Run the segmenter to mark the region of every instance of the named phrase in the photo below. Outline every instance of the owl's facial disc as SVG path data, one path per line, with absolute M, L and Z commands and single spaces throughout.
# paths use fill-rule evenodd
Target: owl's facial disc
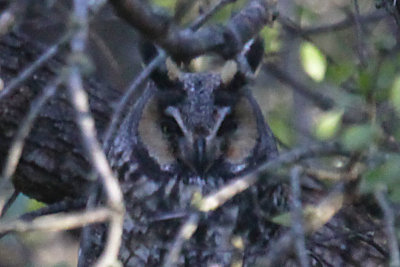
M 230 111 L 230 107 L 224 107 L 216 109 L 213 115 L 214 122 L 211 128 L 209 129 L 200 124 L 190 128 L 188 128 L 178 108 L 170 106 L 165 110 L 165 114 L 173 118 L 183 134 L 177 138 L 177 155 L 179 159 L 193 171 L 200 175 L 206 173 L 215 162 L 218 157 L 221 156 L 221 143 L 217 135 L 219 129 L 226 116 Z
M 241 89 L 245 82 L 245 77 L 237 68 L 235 62 L 228 62 L 220 74 L 208 72 L 198 73 L 181 72 L 175 65 L 169 66 L 172 62 L 167 62 L 169 83 L 159 83 L 155 94 L 144 107 L 138 129 L 140 140 L 150 157 L 159 165 L 162 170 L 168 170 L 176 167 L 183 170 L 191 169 L 188 175 L 220 175 L 232 177 L 245 168 L 250 164 L 249 160 L 254 154 L 255 149 L 260 140 L 259 121 L 261 116 L 248 91 Z

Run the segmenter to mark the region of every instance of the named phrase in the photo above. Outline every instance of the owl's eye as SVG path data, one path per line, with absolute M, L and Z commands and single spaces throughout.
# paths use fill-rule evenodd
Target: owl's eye
M 181 136 L 183 135 L 182 131 L 176 121 L 172 118 L 164 117 L 160 123 L 160 126 L 163 133 L 165 135 L 168 137 L 172 137 Z
M 221 136 L 232 133 L 233 132 L 237 129 L 237 124 L 234 119 L 233 116 L 228 116 L 222 123 L 217 133 L 217 136 Z

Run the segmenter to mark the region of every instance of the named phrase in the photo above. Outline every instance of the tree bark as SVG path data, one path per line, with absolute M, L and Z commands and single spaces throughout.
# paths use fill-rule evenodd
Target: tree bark
M 33 198 L 49 203 L 64 199 L 83 196 L 90 183 L 91 168 L 83 153 L 80 141 L 80 133 L 73 120 L 73 109 L 68 99 L 64 88 L 60 88 L 42 109 L 26 141 L 21 159 L 15 174 L 12 179 L 16 189 Z M 0 166 L 4 166 L 6 157 L 13 138 L 22 120 L 27 113 L 31 102 L 43 89 L 49 81 L 53 80 L 59 73 L 63 65 L 62 53 L 50 60 L 20 87 L 11 94 L 0 100 Z M 19 73 L 36 60 L 46 48 L 19 33 L 11 33 L 0 40 L 0 76 L 6 86 L 13 78 L 18 77 Z M 120 93 L 96 79 L 90 76 L 85 82 L 85 88 L 90 98 L 91 112 L 95 119 L 97 132 L 100 138 L 107 125 L 112 113 L 112 104 L 118 98 Z

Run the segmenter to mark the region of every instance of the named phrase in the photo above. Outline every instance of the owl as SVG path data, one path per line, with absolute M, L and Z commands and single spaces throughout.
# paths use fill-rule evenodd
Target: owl
M 233 178 L 276 156 L 277 150 L 273 134 L 264 119 L 259 106 L 246 86 L 247 78 L 235 61 L 228 61 L 219 72 L 203 72 L 193 73 L 181 71 L 169 58 L 165 64 L 165 70 L 159 69 L 152 74 L 151 79 L 142 96 L 127 114 L 108 154 L 109 162 L 119 178 L 127 211 L 124 223 L 123 243 L 120 253 L 120 260 L 124 266 L 160 266 L 164 259 L 190 206 L 191 201 L 195 193 L 205 194 L 217 189 Z M 193 237 L 184 247 L 177 265 L 206 266 L 213 264 L 228 265 L 235 260 L 236 256 L 232 240 L 236 236 L 252 242 L 261 234 L 267 236 L 255 221 L 249 227 L 248 220 L 258 217 L 253 210 L 259 192 L 252 192 L 238 196 L 216 211 L 205 215 Z M 82 252 L 80 266 L 90 266 L 101 251 L 101 246 L 94 245 L 104 243 L 104 226 L 98 226 L 91 229 L 92 245 L 89 250 Z M 248 66 L 254 71 L 262 58 L 260 44 L 254 44 L 246 56 Z M 265 231 L 273 231 L 273 227 L 265 226 Z M 262 194 L 267 195 L 267 191 L 263 190 Z

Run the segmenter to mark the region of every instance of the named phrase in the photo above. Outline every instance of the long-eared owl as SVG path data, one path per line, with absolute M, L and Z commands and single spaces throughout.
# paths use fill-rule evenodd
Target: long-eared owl
M 259 106 L 246 86 L 246 76 L 236 62 L 229 60 L 219 72 L 205 72 L 191 73 L 182 71 L 170 60 L 166 60 L 165 71 L 159 69 L 152 74 L 150 82 L 140 98 L 127 114 L 119 130 L 108 156 L 111 164 L 119 178 L 123 192 L 127 212 L 124 223 L 123 243 L 120 253 L 120 259 L 124 266 L 160 266 L 184 218 L 178 214 L 184 214 L 190 207 L 192 197 L 195 192 L 205 194 L 220 187 L 229 180 L 276 156 L 277 150 L 273 135 L 265 121 Z M 212 264 L 229 265 L 235 258 L 231 241 L 234 236 L 239 236 L 252 243 L 263 243 L 259 236 L 268 236 L 273 227 L 262 227 L 256 222 L 258 215 L 253 209 L 258 195 L 269 193 L 252 191 L 235 198 L 216 211 L 205 215 L 193 237 L 185 244 L 177 265 L 196 266 L 208 266 Z M 259 42 L 255 43 L 246 55 L 247 67 L 253 71 L 257 68 L 262 56 Z M 104 227 L 99 227 L 91 232 L 96 244 L 104 242 Z M 100 251 L 92 248 L 91 252 L 85 252 L 86 264 L 81 262 L 80 266 L 90 265 Z

